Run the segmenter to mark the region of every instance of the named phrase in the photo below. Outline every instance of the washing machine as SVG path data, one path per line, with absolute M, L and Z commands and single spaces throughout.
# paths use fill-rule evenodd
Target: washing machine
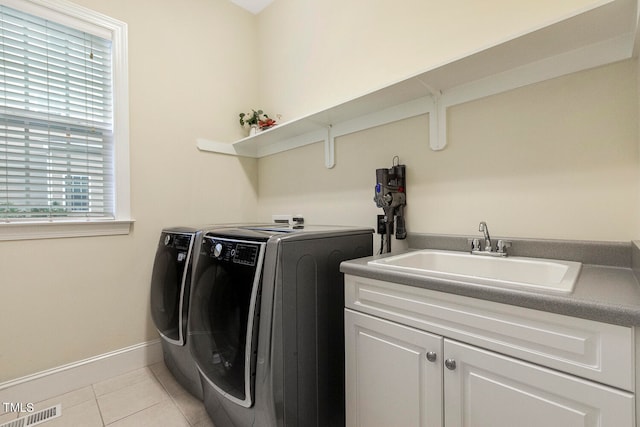
M 193 395 L 202 400 L 203 396 L 200 378 L 187 345 L 187 327 L 194 248 L 195 242 L 204 230 L 188 227 L 164 228 L 161 233 L 156 252 L 153 267 L 150 293 L 151 313 L 154 324 L 160 335 L 164 359 L 166 366 L 180 384 Z
M 197 260 L 194 272 L 190 314 L 188 322 L 188 344 L 202 383 L 205 408 L 216 427 L 344 426 L 344 280 L 339 268 L 341 261 L 373 255 L 373 230 L 365 228 L 322 226 L 242 226 L 215 230 L 204 233 L 198 247 L 194 249 Z

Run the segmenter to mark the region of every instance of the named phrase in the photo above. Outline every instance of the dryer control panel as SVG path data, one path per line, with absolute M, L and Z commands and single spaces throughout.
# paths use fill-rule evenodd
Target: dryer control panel
M 258 260 L 261 244 L 245 241 L 240 241 L 206 236 L 202 244 L 201 255 L 207 255 L 210 257 L 215 258 L 221 261 L 250 266 L 255 266 Z

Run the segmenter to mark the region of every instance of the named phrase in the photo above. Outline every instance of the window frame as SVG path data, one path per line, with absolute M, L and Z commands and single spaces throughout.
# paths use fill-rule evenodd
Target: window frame
M 129 123 L 128 41 L 128 33 L 127 24 L 123 22 L 65 0 L 0 0 L 0 4 L 105 38 L 109 38 L 112 42 L 114 147 L 114 174 L 115 204 L 114 219 L 86 218 L 88 219 L 49 218 L 34 220 L 20 220 L 0 219 L 0 240 L 14 240 L 109 235 L 128 234 L 132 225 L 130 197 Z

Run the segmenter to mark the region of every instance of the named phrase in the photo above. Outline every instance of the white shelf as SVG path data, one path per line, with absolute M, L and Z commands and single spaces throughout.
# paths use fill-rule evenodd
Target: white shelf
M 630 58 L 634 55 L 638 25 L 638 0 L 602 0 L 590 8 L 552 23 L 512 37 L 502 42 L 454 59 L 414 76 L 327 109 L 276 126 L 266 131 L 230 144 L 198 139 L 197 144 L 201 150 L 258 158 L 317 142 L 325 142 L 325 165 L 330 168 L 334 166 L 333 138 L 353 132 L 429 112 L 431 133 L 429 139 L 432 150 L 440 150 L 446 146 L 446 117 L 447 107 L 571 73 Z

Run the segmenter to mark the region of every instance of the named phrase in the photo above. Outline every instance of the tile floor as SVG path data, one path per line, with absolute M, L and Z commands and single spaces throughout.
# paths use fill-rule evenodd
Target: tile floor
M 43 427 L 142 427 L 146 426 L 177 427 L 214 427 L 213 423 L 209 419 L 201 402 L 190 394 L 178 384 L 162 362 L 53 398 L 42 402 L 35 403 L 34 411 L 48 408 L 60 403 L 62 416 L 40 424 Z M 18 418 L 18 413 L 4 413 L 0 406 L 0 425 Z

